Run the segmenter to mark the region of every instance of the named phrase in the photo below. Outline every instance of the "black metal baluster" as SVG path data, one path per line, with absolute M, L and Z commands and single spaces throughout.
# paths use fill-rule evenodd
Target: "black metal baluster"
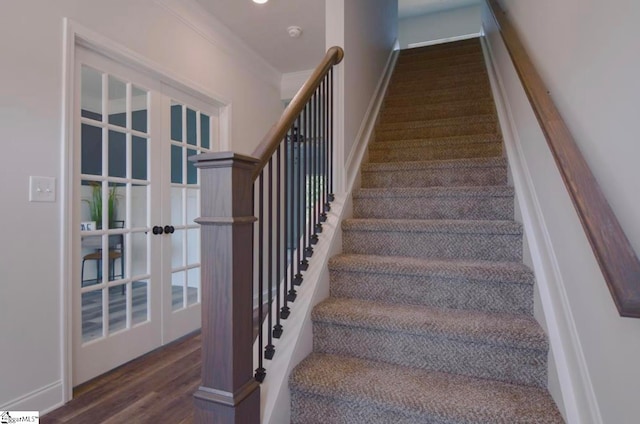
M 311 234 L 310 239 L 311 245 L 315 245 L 318 241 L 318 237 L 315 230 L 317 224 L 315 196 L 314 192 L 315 190 L 315 150 L 315 146 L 317 135 L 316 127 L 317 121 L 317 89 L 313 94 L 310 100 L 311 108 L 312 112 L 310 120 L 311 146 L 309 146 L 311 167 L 310 180 L 311 178 L 310 191 L 309 230 Z
M 257 319 L 258 333 L 258 343 L 261 348 L 264 344 L 262 328 L 263 306 L 263 251 L 264 247 L 263 240 L 264 221 L 263 208 L 263 172 L 261 172 L 257 180 L 259 193 L 258 196 L 258 210 L 256 214 L 258 221 L 258 247 L 257 251 L 258 257 L 258 315 Z M 258 355 L 258 367 L 255 373 L 255 379 L 260 382 L 262 382 L 266 375 L 266 371 L 263 365 L 263 360 L 262 355 Z
M 304 131 L 300 137 L 299 150 L 299 158 L 302 170 L 301 192 L 302 196 L 302 200 L 299 206 L 301 209 L 301 222 L 303 223 L 302 240 L 302 259 L 299 264 L 299 269 L 305 272 L 308 268 L 308 262 L 307 258 L 311 255 L 308 248 L 309 244 L 309 238 L 306 212 L 307 198 L 308 200 L 307 185 L 306 180 L 308 172 L 307 159 L 309 138 L 307 114 L 308 116 L 308 104 L 303 111 L 302 124 L 303 122 Z M 301 278 L 297 284 L 301 284 L 302 280 Z
M 333 128 L 333 68 L 331 68 L 329 72 L 330 80 L 329 78 L 330 86 L 329 92 L 330 94 L 329 104 L 330 112 L 330 126 L 329 149 L 329 168 L 328 172 L 329 178 L 329 192 L 328 196 L 329 202 L 334 201 L 334 184 L 333 161 L 333 133 L 334 135 Z
M 283 327 L 280 322 L 281 316 L 281 303 L 280 288 L 282 276 L 282 261 L 284 257 L 282 250 L 282 239 L 283 235 L 282 226 L 282 211 L 283 207 L 281 194 L 282 188 L 281 170 L 282 149 L 280 145 L 276 152 L 276 162 L 277 182 L 276 201 L 277 205 L 276 212 L 276 221 L 277 219 L 276 230 L 277 234 L 276 239 L 276 296 L 276 322 L 272 332 L 274 338 L 280 338 L 283 331 Z M 286 136 L 284 141 L 286 150 Z
M 273 272 L 273 228 L 274 224 L 273 219 L 273 158 L 272 156 L 268 163 L 268 176 L 267 180 L 268 188 L 268 195 L 266 220 L 268 228 L 268 235 L 267 240 L 268 244 L 267 251 L 267 258 L 268 262 L 267 266 L 268 274 L 268 279 L 267 283 L 268 293 L 267 297 L 268 301 L 267 313 L 268 317 L 268 328 L 271 329 L 273 325 L 273 319 L 271 311 L 273 304 L 273 281 L 274 277 Z M 268 330 L 268 343 L 265 349 L 265 359 L 272 359 L 275 353 L 275 348 L 273 344 L 272 332 Z
M 306 132 L 307 138 L 305 145 L 305 160 L 309 165 L 309 171 L 311 168 L 311 162 L 309 161 L 310 155 L 310 147 L 313 142 L 313 110 L 312 108 L 313 104 L 310 98 L 305 109 Z M 307 229 L 309 236 L 309 242 L 305 248 L 305 256 L 309 258 L 313 256 L 313 248 L 312 244 L 314 244 L 312 221 L 311 214 L 307 212 L 307 208 L 310 206 L 310 202 L 306 202 L 304 211 L 305 217 L 308 223 Z M 311 202 L 311 197 L 309 194 L 309 184 L 306 180 L 310 175 L 312 173 L 308 172 L 305 177 L 305 193 Z
M 293 207 L 297 231 L 293 245 L 296 246 L 296 252 L 297 260 L 291 262 L 292 269 L 297 267 L 298 271 L 292 281 L 288 295 L 288 300 L 293 303 L 297 297 L 297 293 L 294 286 L 302 284 L 302 275 L 299 267 L 302 259 L 302 248 L 301 242 L 303 227 L 303 223 L 300 212 L 300 205 L 302 201 L 302 184 L 301 186 L 302 177 L 301 170 L 302 172 L 301 157 L 301 144 L 299 133 L 294 137 L 293 144 L 298 146 L 298 162 L 297 171 L 294 167 L 294 184 L 295 199 Z M 296 128 L 300 129 L 300 116 L 298 116 L 296 120 Z
M 323 120 L 323 137 L 322 141 L 323 163 L 323 171 L 322 175 L 323 187 L 323 192 L 322 199 L 323 209 L 321 221 L 324 222 L 327 220 L 327 214 L 330 210 L 330 204 L 328 200 L 328 185 L 329 181 L 328 168 L 329 158 L 328 154 L 329 120 L 330 118 L 328 114 L 328 93 L 329 91 L 328 76 L 325 76 L 323 80 L 323 88 L 324 92 L 323 103 L 323 111 L 324 115 Z
M 292 235 L 292 216 L 291 212 L 292 198 L 292 191 L 290 182 L 292 174 L 292 168 L 291 164 L 292 160 L 291 150 L 292 146 L 293 132 L 291 127 L 285 140 L 284 157 L 284 178 L 285 182 L 284 193 L 284 253 L 283 257 L 284 263 L 284 276 L 282 296 L 283 296 L 283 305 L 280 311 L 280 315 L 281 319 L 286 320 L 291 312 L 288 306 L 287 292 L 289 283 L 294 278 L 290 268 L 292 261 L 290 242 Z
M 314 187 L 314 214 L 316 219 L 314 230 L 315 234 L 322 233 L 321 212 L 322 206 L 320 194 L 320 159 L 319 150 L 321 134 L 322 111 L 321 104 L 321 98 L 322 90 L 321 92 L 321 86 L 316 89 L 316 94 L 315 109 L 316 107 L 315 132 L 314 158 L 315 164 Z

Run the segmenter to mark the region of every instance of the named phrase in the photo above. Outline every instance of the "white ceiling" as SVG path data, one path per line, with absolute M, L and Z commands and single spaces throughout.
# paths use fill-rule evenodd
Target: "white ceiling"
M 449 9 L 453 9 L 479 3 L 482 0 L 398 0 L 399 18 L 403 18 L 441 11 Z
M 251 48 L 259 54 L 278 71 L 286 73 L 313 69 L 325 53 L 325 0 L 271 0 L 264 4 L 256 4 L 249 0 L 195 0 L 200 4 L 218 20 L 225 25 Z M 398 0 L 399 14 L 400 18 L 451 9 L 477 3 L 481 0 Z M 296 39 L 290 38 L 287 31 L 288 26 L 300 26 L 303 31 L 302 36 Z
M 256 4 L 249 0 L 197 0 L 200 4 L 275 68 L 281 72 L 286 73 L 311 69 L 321 60 L 325 51 L 325 0 L 271 0 L 264 4 Z M 300 26 L 304 32 L 298 39 L 290 38 L 286 29 L 290 26 Z

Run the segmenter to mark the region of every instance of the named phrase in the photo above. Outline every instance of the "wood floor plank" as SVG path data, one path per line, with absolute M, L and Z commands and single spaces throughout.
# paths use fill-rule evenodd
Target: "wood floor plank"
M 112 424 L 125 422 L 130 423 L 182 422 L 187 423 L 193 422 L 193 406 L 192 393 L 200 386 L 201 356 L 201 334 L 196 333 L 134 360 L 104 375 L 98 377 L 74 389 L 74 399 L 62 407 L 42 417 L 41 422 L 48 424 L 98 424 L 105 423 Z

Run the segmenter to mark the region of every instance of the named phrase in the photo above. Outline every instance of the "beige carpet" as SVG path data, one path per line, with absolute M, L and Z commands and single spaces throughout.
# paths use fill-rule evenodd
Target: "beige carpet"
M 314 352 L 296 367 L 290 378 L 293 423 L 378 423 L 382 424 L 427 423 L 559 423 L 564 422 L 546 388 L 548 346 L 546 336 L 533 317 L 533 274 L 522 262 L 522 226 L 513 220 L 514 192 L 507 184 L 507 164 L 502 154 L 502 141 L 479 41 L 473 40 L 402 51 L 386 97 L 367 162 L 362 168 L 362 187 L 353 193 L 354 217 L 343 222 L 343 253 L 330 260 L 331 297 L 313 310 Z

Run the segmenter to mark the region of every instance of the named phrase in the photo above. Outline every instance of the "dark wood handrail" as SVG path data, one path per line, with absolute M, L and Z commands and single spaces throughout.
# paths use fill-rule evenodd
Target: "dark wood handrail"
M 341 62 L 344 56 L 344 52 L 342 48 L 338 46 L 334 46 L 328 49 L 323 59 L 294 97 L 278 120 L 272 127 L 251 155 L 259 160 L 259 161 L 252 176 L 255 181 L 264 168 L 294 123 L 296 119 L 331 68 L 335 65 Z
M 556 162 L 613 298 L 621 316 L 640 318 L 640 262 L 568 128 L 552 100 L 542 80 L 522 44 L 515 29 L 496 0 L 487 0 L 495 18 L 508 51 Z

